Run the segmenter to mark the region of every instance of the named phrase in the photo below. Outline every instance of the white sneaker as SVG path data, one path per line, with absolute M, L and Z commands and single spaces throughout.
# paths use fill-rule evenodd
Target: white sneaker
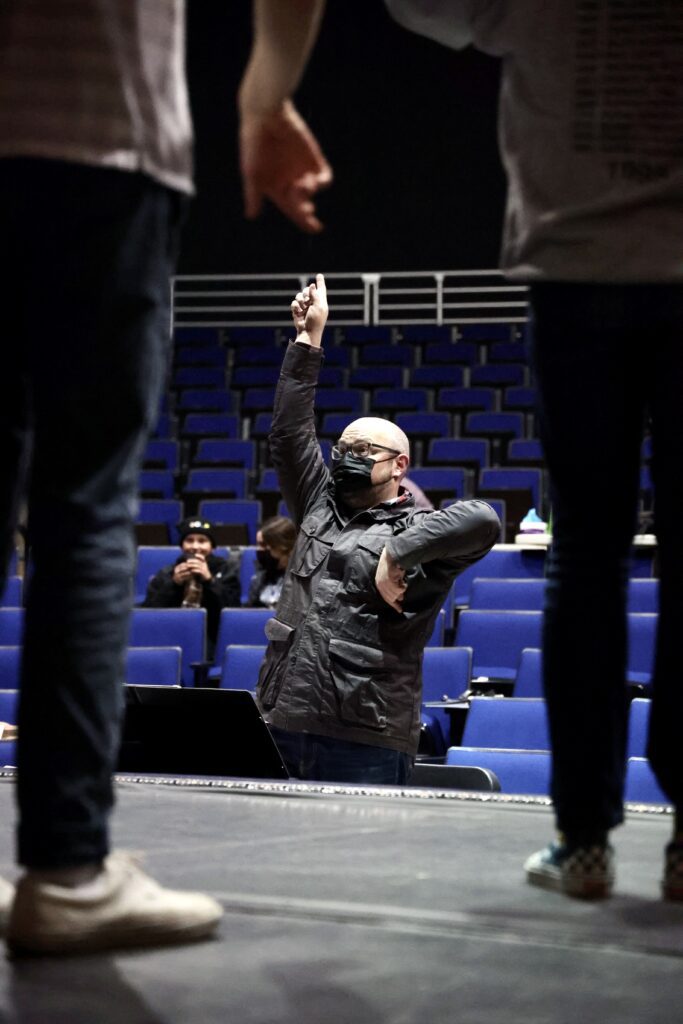
M 7 927 L 7 943 L 11 952 L 49 954 L 86 953 L 111 949 L 184 943 L 208 937 L 215 929 L 223 913 L 221 905 L 205 894 L 166 889 L 145 874 L 131 856 L 117 851 L 105 858 L 102 871 L 93 881 L 74 888 L 35 880 L 29 873 L 19 880 Z

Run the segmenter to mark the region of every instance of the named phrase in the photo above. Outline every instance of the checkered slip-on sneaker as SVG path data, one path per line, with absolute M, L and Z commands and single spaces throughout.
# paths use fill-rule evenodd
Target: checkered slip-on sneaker
M 528 881 L 532 884 L 579 898 L 590 899 L 599 899 L 608 897 L 611 893 L 614 880 L 613 851 L 609 845 L 597 844 L 585 847 L 578 846 L 571 849 L 563 842 L 554 842 L 529 857 L 524 866 Z
M 665 849 L 665 859 L 664 876 L 662 882 L 662 894 L 665 899 L 675 901 L 683 901 L 683 842 L 671 842 Z

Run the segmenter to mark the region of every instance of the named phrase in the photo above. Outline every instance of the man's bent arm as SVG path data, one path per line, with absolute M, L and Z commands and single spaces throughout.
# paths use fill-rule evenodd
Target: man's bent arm
M 425 514 L 405 531 L 390 538 L 385 546 L 391 558 L 406 571 L 422 563 L 437 560 L 449 561 L 464 568 L 488 552 L 498 539 L 500 531 L 500 522 L 494 510 L 482 500 L 460 501 L 440 511 Z

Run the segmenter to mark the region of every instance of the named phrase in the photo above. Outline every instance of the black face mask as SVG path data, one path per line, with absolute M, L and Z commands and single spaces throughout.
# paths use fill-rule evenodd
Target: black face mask
M 268 573 L 273 573 L 277 572 L 279 568 L 278 561 L 268 550 L 264 549 L 256 551 L 256 559 L 260 567 Z
M 332 471 L 332 478 L 339 493 L 352 493 L 373 487 L 371 478 L 372 470 L 375 464 L 374 460 L 368 457 L 357 457 L 350 452 L 346 452 L 339 460 L 335 462 Z

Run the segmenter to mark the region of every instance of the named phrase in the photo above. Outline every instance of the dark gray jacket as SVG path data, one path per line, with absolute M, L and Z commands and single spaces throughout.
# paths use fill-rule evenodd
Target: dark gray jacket
M 314 396 L 323 351 L 293 342 L 286 353 L 276 394 L 270 446 L 284 499 L 299 530 L 275 616 L 265 628 L 270 642 L 260 674 L 256 695 L 268 723 L 290 731 L 305 731 L 415 754 L 419 741 L 423 650 L 451 585 L 458 573 L 487 553 L 498 538 L 500 524 L 494 511 L 482 501 L 461 501 L 442 511 L 417 511 L 409 493 L 404 490 L 397 501 L 384 503 L 366 511 L 347 513 L 336 500 L 331 475 L 323 461 L 315 433 Z M 383 601 L 373 581 L 383 546 L 406 569 L 407 589 L 400 614 Z

